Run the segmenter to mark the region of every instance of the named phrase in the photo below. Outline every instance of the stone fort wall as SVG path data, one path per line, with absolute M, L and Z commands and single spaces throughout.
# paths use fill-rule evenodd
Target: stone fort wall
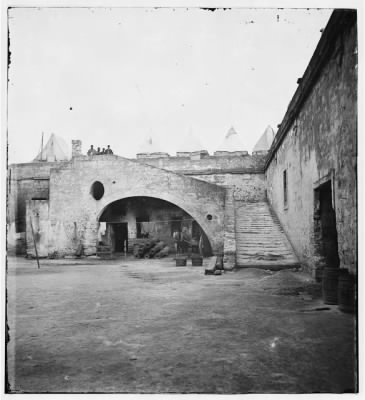
M 120 176 L 121 160 L 128 162 L 128 174 L 123 175 L 126 183 L 122 193 L 140 193 L 161 198 L 164 192 L 174 191 L 178 181 L 184 176 L 193 184 L 181 191 L 177 185 L 178 197 L 174 199 L 176 204 L 186 211 L 191 201 L 185 199 L 204 193 L 205 203 L 220 207 L 226 202 L 225 215 L 218 223 L 219 227 L 213 235 L 213 242 L 220 242 L 212 245 L 214 253 L 223 252 L 223 247 L 232 254 L 235 250 L 234 231 L 234 200 L 257 201 L 265 199 L 266 195 L 263 169 L 265 156 L 236 155 L 206 156 L 202 159 L 197 159 L 196 156 L 182 157 L 155 158 L 131 160 L 123 159 L 117 156 L 76 156 L 70 162 L 36 162 L 13 165 L 9 167 L 8 214 L 8 222 L 14 232 L 22 238 L 18 252 L 25 253 L 27 243 L 30 255 L 34 252 L 26 219 L 28 205 L 28 219 L 32 214 L 34 224 L 45 227 L 49 238 L 49 254 L 73 254 L 81 236 L 90 252 L 94 251 L 97 226 L 93 212 L 86 214 L 84 208 L 80 209 L 75 199 L 79 199 L 79 190 L 82 186 L 90 196 L 90 188 L 84 188 L 84 166 L 88 165 L 96 177 L 102 173 L 104 181 L 109 182 L 113 176 Z M 147 175 L 139 178 L 139 174 L 135 170 L 148 169 L 152 181 L 159 188 L 159 180 L 165 176 L 169 176 L 169 186 L 163 190 L 152 189 L 152 185 L 143 185 Z M 49 200 L 49 221 L 46 223 L 37 219 L 37 201 Z M 222 196 L 223 202 L 217 201 L 216 193 L 209 190 L 215 186 L 222 187 L 221 191 L 229 190 L 229 202 Z M 73 182 L 70 186 L 55 185 L 56 179 L 50 179 L 60 174 L 64 175 L 63 182 Z M 138 191 L 141 186 L 146 188 L 142 191 Z M 71 171 L 69 177 L 65 171 Z M 83 217 L 77 218 L 78 212 Z M 57 246 L 53 243 L 63 244 Z
M 119 199 L 138 196 L 146 196 L 159 198 L 172 203 L 183 209 L 197 221 L 209 239 L 213 252 L 217 254 L 223 252 L 225 189 L 221 187 L 163 170 L 115 156 L 99 156 L 91 159 L 87 157 L 74 158 L 72 162 L 61 168 L 51 170 L 50 183 L 49 219 L 53 229 L 61 222 L 64 228 L 64 242 L 59 241 L 53 251 L 66 254 L 75 252 L 73 234 L 76 223 L 77 236 L 82 239 L 86 255 L 95 253 L 98 225 L 98 219 L 108 205 Z M 101 182 L 105 188 L 104 196 L 99 200 L 94 200 L 90 188 L 95 181 Z M 209 214 L 212 218 L 208 219 Z
M 192 157 L 140 158 L 134 161 L 181 174 L 197 179 L 225 187 L 234 187 L 234 199 L 252 201 L 265 199 L 264 167 L 266 156 L 259 155 L 231 156 L 209 156 L 202 159 L 193 159 Z M 29 162 L 31 163 L 14 164 L 8 167 L 8 221 L 13 224 L 16 220 L 16 232 L 25 232 L 25 224 L 24 226 L 26 202 L 33 199 L 49 199 L 49 182 L 51 169 L 56 169 L 69 164 L 71 162 Z M 101 161 L 103 156 L 94 156 L 94 160 Z M 86 161 L 92 158 L 83 156 Z
M 8 223 L 13 225 L 16 232 L 25 232 L 26 228 L 26 202 L 35 199 L 49 199 L 49 184 L 50 172 L 52 168 L 57 168 L 64 164 L 63 162 L 29 162 L 31 163 L 14 164 L 9 166 L 8 171 L 8 183 L 7 192 L 8 200 L 7 215 Z
M 202 158 L 197 158 L 197 153 L 192 153 L 190 157 L 167 157 L 145 158 L 141 157 L 137 159 L 138 162 L 143 163 L 179 173 L 201 180 L 232 189 L 234 200 L 249 201 L 266 201 L 266 189 L 264 169 L 266 159 L 266 155 L 236 155 L 210 156 L 202 155 Z
M 316 236 L 315 189 L 322 183 L 328 180 L 332 181 L 339 250 L 340 266 L 356 274 L 357 256 L 357 198 L 356 194 L 357 176 L 356 168 L 357 152 L 357 44 L 356 18 L 351 17 L 344 22 L 347 26 L 327 50 L 329 53 L 318 77 L 314 82 L 306 99 L 288 125 L 281 143 L 276 144 L 266 171 L 268 198 L 277 214 L 301 261 L 313 269 L 318 261 L 318 250 L 316 246 Z M 287 173 L 288 200 L 286 206 L 284 202 L 283 171 Z M 276 140 L 281 135 L 279 130 Z M 300 87 L 296 95 L 300 95 Z M 310 64 L 309 69 L 315 67 Z

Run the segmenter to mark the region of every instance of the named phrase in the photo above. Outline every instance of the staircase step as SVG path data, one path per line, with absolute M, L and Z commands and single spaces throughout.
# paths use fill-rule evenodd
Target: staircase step
M 236 262 L 238 266 L 257 265 L 268 265 L 272 267 L 289 266 L 297 267 L 298 261 L 284 232 L 277 217 L 272 211 L 267 202 L 247 203 L 236 201 L 236 207 L 235 211 L 236 221 L 236 225 L 235 229 L 236 235 Z

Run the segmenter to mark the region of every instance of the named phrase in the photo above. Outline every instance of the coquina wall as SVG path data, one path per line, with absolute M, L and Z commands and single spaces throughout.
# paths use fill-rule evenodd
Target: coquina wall
M 252 202 L 259 201 L 266 201 L 266 186 L 264 173 L 241 173 L 237 174 L 227 173 L 222 173 L 218 174 L 206 174 L 192 175 L 197 179 L 213 183 L 220 186 L 232 188 L 234 201 L 235 200 Z
M 263 171 L 266 159 L 265 155 L 237 155 L 209 156 L 201 155 L 200 158 L 195 158 L 194 153 L 189 157 L 178 157 L 172 156 L 168 157 L 146 158 L 139 158 L 135 161 L 176 172 L 187 174 L 196 172 L 203 173 L 209 173 L 225 171 L 239 171 L 252 172 Z
M 34 199 L 49 199 L 49 178 L 51 168 L 57 167 L 63 163 L 57 162 L 33 162 L 31 163 L 15 164 L 10 166 L 8 170 L 8 223 L 15 223 L 17 232 L 25 232 L 26 201 Z
M 317 267 L 318 253 L 316 248 L 315 215 L 315 190 L 322 183 L 331 179 L 333 190 L 333 200 L 336 217 L 340 264 L 341 268 L 347 268 L 352 272 L 356 272 L 357 260 L 357 205 L 356 201 L 357 191 L 357 141 L 357 46 L 356 13 L 348 12 L 345 17 L 331 19 L 318 47 L 319 51 L 315 53 L 289 108 L 277 135 L 269 160 L 266 171 L 267 191 L 269 200 L 277 214 L 301 261 L 312 269 Z M 284 204 L 283 172 L 287 171 L 287 205 Z M 301 105 L 299 101 L 301 96 L 305 98 Z
M 78 196 L 82 187 L 90 197 L 90 185 L 101 173 L 105 182 L 111 182 L 114 189 L 120 175 L 121 160 L 129 161 L 116 156 L 78 156 L 71 161 L 65 162 L 36 162 L 12 165 L 9 169 L 8 208 L 8 224 L 10 233 L 8 237 L 8 247 L 15 247 L 17 253 L 26 253 L 26 240 L 28 253 L 33 255 L 32 240 L 26 221 L 26 205 L 28 201 L 38 201 L 49 200 L 50 217 L 47 216 L 49 243 L 49 256 L 73 255 L 81 240 L 86 243 L 86 249 L 95 245 L 96 218 L 94 214 L 79 213 L 79 217 L 72 217 L 74 205 L 70 206 Z M 150 196 L 154 193 L 158 199 L 165 193 L 179 193 L 179 205 L 186 213 L 191 205 L 191 198 L 196 196 L 199 200 L 203 194 L 205 204 L 220 208 L 227 200 L 222 193 L 229 191 L 229 200 L 225 209 L 226 214 L 223 220 L 208 222 L 203 218 L 204 224 L 220 226 L 212 235 L 214 241 L 220 242 L 220 246 L 215 246 L 215 252 L 221 252 L 223 236 L 225 252 L 235 253 L 234 227 L 234 200 L 258 201 L 266 198 L 263 168 L 266 156 L 235 155 L 205 156 L 201 160 L 195 157 L 171 157 L 130 160 L 123 176 L 126 183 L 120 196 L 131 194 Z M 90 167 L 93 172 L 85 188 L 85 169 Z M 150 171 L 154 178 L 149 182 L 144 175 L 140 175 L 138 171 Z M 58 174 L 65 174 L 64 181 L 66 186 L 56 184 Z M 160 179 L 164 180 L 168 176 L 168 187 L 160 187 Z M 174 187 L 177 182 L 191 182 L 186 192 L 185 184 Z M 72 198 L 72 203 L 65 200 L 65 193 Z M 51 174 L 54 178 L 50 185 Z M 66 185 L 69 179 L 72 185 Z M 66 176 L 69 172 L 72 178 Z M 52 243 L 63 244 L 56 246 Z M 97 204 L 104 203 L 100 200 Z M 77 167 L 83 170 L 77 171 Z
M 266 201 L 266 195 L 265 179 L 264 168 L 266 155 L 246 155 L 206 156 L 200 159 L 195 159 L 193 155 L 190 157 L 173 157 L 151 158 L 138 158 L 138 162 L 177 172 L 193 178 L 213 183 L 217 185 L 233 189 L 233 195 L 235 200 L 248 201 Z
M 55 244 L 52 251 L 61 254 L 73 254 L 76 250 L 73 238 L 76 234 L 83 243 L 85 254 L 91 254 L 95 253 L 98 225 L 98 219 L 109 204 L 120 199 L 139 196 L 155 197 L 172 203 L 181 208 L 195 219 L 207 235 L 214 253 L 223 253 L 223 248 L 225 201 L 225 189 L 215 185 L 190 178 L 177 174 L 115 156 L 98 156 L 94 157 L 81 157 L 75 158 L 66 166 L 51 170 L 50 184 L 49 216 L 51 229 L 55 230 L 56 224 L 62 224 L 64 232 L 61 236 L 65 239 Z M 91 192 L 92 185 L 96 180 L 104 185 L 104 196 L 99 200 L 95 200 Z

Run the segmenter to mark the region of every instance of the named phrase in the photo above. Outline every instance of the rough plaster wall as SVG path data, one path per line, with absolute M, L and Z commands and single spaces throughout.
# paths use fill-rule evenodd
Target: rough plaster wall
M 25 232 L 26 227 L 25 226 L 26 202 L 34 198 L 40 198 L 49 199 L 49 181 L 50 171 L 52 167 L 56 167 L 65 164 L 58 162 L 33 162 L 35 163 L 17 164 L 9 165 L 8 176 L 10 178 L 8 194 L 8 223 L 16 222 L 16 232 Z
M 335 180 L 334 184 L 336 219 L 341 267 L 356 271 L 357 257 L 356 238 L 357 221 L 356 206 L 356 182 L 357 92 L 356 27 L 352 27 L 337 41 L 334 53 L 328 61 L 294 123 L 270 164 L 266 172 L 268 197 L 302 262 L 313 268 L 317 261 L 313 237 L 314 188 L 317 181 L 334 171 Z M 285 168 L 288 172 L 288 207 L 284 210 L 283 193 L 283 172 Z
M 74 222 L 77 224 L 77 234 L 82 238 L 86 255 L 95 253 L 98 224 L 97 220 L 105 208 L 112 202 L 122 198 L 137 196 L 149 196 L 163 199 L 177 205 L 191 215 L 201 226 L 209 238 L 214 253 L 223 252 L 223 231 L 225 192 L 224 188 L 193 179 L 115 156 L 100 156 L 92 158 L 76 158 L 66 167 L 51 170 L 50 187 L 50 219 L 52 227 L 61 222 L 67 231 L 72 231 Z M 97 180 L 102 182 L 105 188 L 105 195 L 98 202 L 93 198 L 90 192 L 91 185 Z M 76 250 L 71 248 L 73 242 L 69 241 L 60 245 L 55 244 L 54 250 L 72 252 Z M 206 217 L 209 213 L 214 217 L 210 222 Z
M 25 231 L 25 222 L 24 218 L 26 213 L 26 202 L 34 198 L 43 199 L 49 199 L 49 179 L 24 179 L 17 182 L 17 197 L 16 222 L 17 231 L 20 232 Z
M 211 174 L 194 176 L 194 178 L 210 182 L 223 187 L 230 187 L 233 192 L 234 200 L 247 201 L 266 201 L 266 192 L 265 175 L 260 173 L 254 174 L 235 174 L 225 173 L 223 174 Z

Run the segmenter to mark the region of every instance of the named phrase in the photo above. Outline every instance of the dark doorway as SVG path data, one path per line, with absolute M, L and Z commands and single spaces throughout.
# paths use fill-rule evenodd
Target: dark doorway
M 327 181 L 318 188 L 319 214 L 321 237 L 321 250 L 326 266 L 333 268 L 339 267 L 338 247 L 335 211 L 333 207 L 331 181 Z
M 114 252 L 123 252 L 127 251 L 128 247 L 128 223 L 113 223 L 112 226 L 113 226 L 114 240 Z

